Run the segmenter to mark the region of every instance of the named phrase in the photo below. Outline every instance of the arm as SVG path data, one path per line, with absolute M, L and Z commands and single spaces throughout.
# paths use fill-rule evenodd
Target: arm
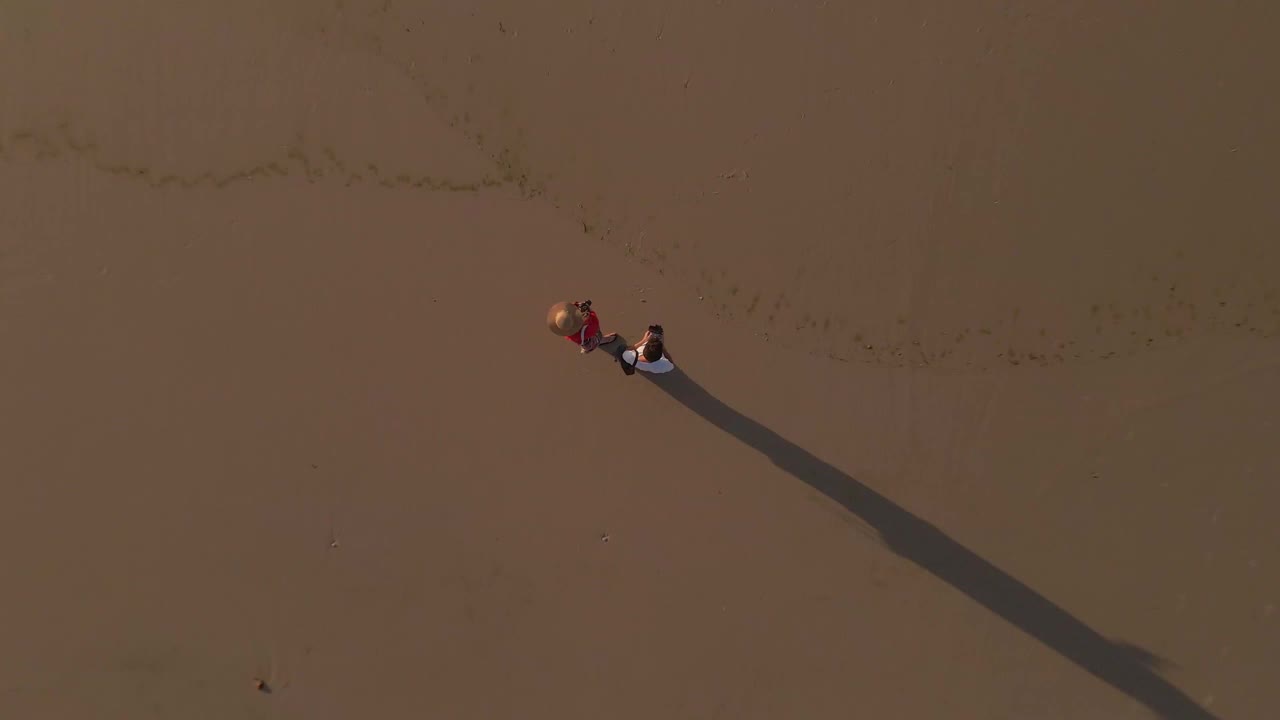
M 625 349 L 627 349 L 638 353 L 640 347 L 644 345 L 649 341 L 651 335 L 650 331 L 646 331 L 643 337 L 636 343 Z M 643 361 L 642 357 L 639 361 Z
M 575 304 L 582 316 L 583 326 L 579 331 L 579 353 L 584 354 L 595 349 L 599 343 L 599 323 L 598 316 L 592 311 L 589 300 Z

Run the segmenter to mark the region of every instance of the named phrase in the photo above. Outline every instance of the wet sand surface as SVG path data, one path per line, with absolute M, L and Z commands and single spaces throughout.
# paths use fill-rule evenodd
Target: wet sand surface
M 1280 673 L 1277 405 L 1280 394 L 1280 211 L 1274 201 L 1280 103 L 1272 91 L 1280 13 L 1272 3 L 617 3 L 273 2 L 109 3 L 0 1 L 0 564 L 5 570 L 0 715 L 18 718 L 1034 718 L 1272 718 Z M 552 301 L 592 297 L 607 328 L 635 338 L 649 322 L 664 323 L 681 372 L 661 379 L 623 376 L 603 351 L 582 358 L 541 324 Z

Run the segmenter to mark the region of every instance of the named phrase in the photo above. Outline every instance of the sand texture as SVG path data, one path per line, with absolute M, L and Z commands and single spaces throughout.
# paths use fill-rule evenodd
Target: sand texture
M 23 720 L 269 719 L 770 720 L 1275 718 L 1280 704 L 1280 411 L 1279 4 L 1274 2 L 1004 1 L 726 2 L 303 0 L 0 0 L 0 718 Z M 632 338 L 661 322 L 680 370 L 665 377 L 623 376 L 606 350 L 582 356 L 543 323 L 552 302 L 591 298 L 607 330 Z

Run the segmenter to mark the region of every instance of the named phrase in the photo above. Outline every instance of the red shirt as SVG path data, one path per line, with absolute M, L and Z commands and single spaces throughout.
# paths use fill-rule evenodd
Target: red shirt
M 589 340 L 601 332 L 601 326 L 598 317 L 594 311 L 589 311 L 583 327 L 577 332 L 565 338 L 579 346 L 585 346 Z

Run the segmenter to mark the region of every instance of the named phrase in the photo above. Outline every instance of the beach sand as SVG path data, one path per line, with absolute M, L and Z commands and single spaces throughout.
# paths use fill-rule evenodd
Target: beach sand
M 1005 2 L 722 3 L 459 3 L 370 0 L 190 3 L 8 0 L 0 5 L 0 561 L 4 570 L 0 717 L 43 718 L 1272 718 L 1280 699 L 1277 401 L 1280 397 L 1280 207 L 1275 201 L 1280 103 L 1272 90 L 1280 15 L 1273 3 Z M 660 321 L 681 370 L 665 378 L 623 377 L 606 351 L 581 356 L 542 324 L 552 302 L 592 298 L 607 330 L 633 337 Z

